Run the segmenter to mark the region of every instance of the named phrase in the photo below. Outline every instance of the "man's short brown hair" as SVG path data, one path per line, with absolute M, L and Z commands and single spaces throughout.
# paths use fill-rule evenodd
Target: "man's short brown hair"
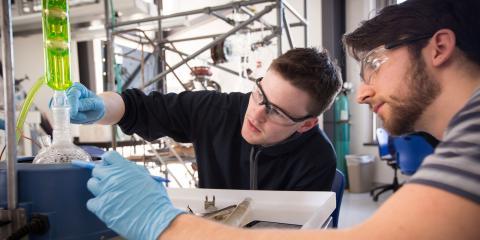
M 306 92 L 310 96 L 312 100 L 307 109 L 312 116 L 317 116 L 323 113 L 326 109 L 330 107 L 334 100 L 342 85 L 341 73 L 338 67 L 330 58 L 326 50 L 320 51 L 314 48 L 295 48 L 290 50 L 273 61 L 269 68 L 280 74 L 286 80 L 296 87 Z
M 464 53 L 468 60 L 480 66 L 480 17 L 479 19 L 480 4 L 480 0 L 409 0 L 399 4 L 386 7 L 380 11 L 378 15 L 367 21 L 362 22 L 361 26 L 351 33 L 345 35 L 343 41 L 348 52 L 357 60 L 361 60 L 364 54 L 379 46 L 387 44 L 403 39 L 428 35 L 432 36 L 436 32 L 441 29 L 450 29 L 455 33 L 456 39 L 456 46 Z M 418 57 L 422 48 L 428 43 L 428 38 L 408 45 L 413 56 Z

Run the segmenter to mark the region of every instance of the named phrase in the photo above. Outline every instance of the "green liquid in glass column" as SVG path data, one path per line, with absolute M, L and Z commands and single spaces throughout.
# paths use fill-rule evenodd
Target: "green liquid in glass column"
M 44 45 L 45 65 L 45 79 L 47 83 L 52 89 L 60 91 L 65 90 L 72 85 L 70 73 L 70 46 L 69 13 L 67 0 L 43 0 L 42 5 L 42 16 Z

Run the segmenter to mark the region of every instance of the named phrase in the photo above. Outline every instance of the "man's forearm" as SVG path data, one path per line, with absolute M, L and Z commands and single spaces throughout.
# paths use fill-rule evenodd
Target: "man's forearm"
M 185 240 L 194 239 L 225 240 L 223 239 L 234 240 L 240 239 L 257 240 L 284 239 L 313 239 L 317 238 L 322 239 L 349 239 L 350 234 L 350 230 L 335 230 L 337 231 L 325 230 L 321 231 L 317 230 L 264 230 L 248 230 L 230 227 L 191 215 L 184 214 L 178 216 L 172 223 L 170 227 L 157 239 L 162 240 Z
M 105 113 L 103 117 L 98 121 L 95 123 L 99 124 L 106 125 L 111 125 L 115 124 L 119 122 L 123 116 L 125 112 L 125 104 L 123 101 L 122 97 L 118 94 L 114 92 L 105 92 L 98 95 L 103 99 L 105 106 Z

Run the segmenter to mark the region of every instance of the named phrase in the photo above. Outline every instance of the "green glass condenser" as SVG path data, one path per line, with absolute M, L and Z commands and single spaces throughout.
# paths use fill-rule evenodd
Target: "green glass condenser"
M 67 0 L 42 0 L 42 17 L 44 45 L 45 69 L 45 80 L 48 86 L 57 91 L 63 91 L 72 85 L 70 70 L 70 36 L 69 11 Z

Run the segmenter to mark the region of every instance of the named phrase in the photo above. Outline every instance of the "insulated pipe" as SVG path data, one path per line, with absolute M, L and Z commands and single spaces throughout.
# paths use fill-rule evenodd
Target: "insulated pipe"
M 173 71 L 184 64 L 185 63 L 193 59 L 205 51 L 216 45 L 218 43 L 224 40 L 229 36 L 238 31 L 238 30 L 243 28 L 254 21 L 255 21 L 272 10 L 276 6 L 274 5 L 269 5 L 264 8 L 264 9 L 254 16 L 246 21 L 235 27 L 226 33 L 225 33 L 220 36 L 214 41 L 211 42 L 203 47 L 202 48 L 170 68 L 170 69 L 161 73 L 156 76 L 152 80 L 147 83 L 146 83 L 144 87 L 147 87 L 152 84 L 160 80 L 169 73 Z
M 5 110 L 5 127 L 7 138 L 6 137 L 7 161 L 7 205 L 9 210 L 13 210 L 17 208 L 18 201 L 17 196 L 17 177 L 16 160 L 17 152 L 16 148 L 15 123 L 15 116 L 14 81 L 14 70 L 13 49 L 12 40 L 13 42 L 11 19 L 11 1 L 2 1 L 1 7 L 2 15 L 1 29 L 3 57 L 2 55 L 3 65 L 4 96 Z

